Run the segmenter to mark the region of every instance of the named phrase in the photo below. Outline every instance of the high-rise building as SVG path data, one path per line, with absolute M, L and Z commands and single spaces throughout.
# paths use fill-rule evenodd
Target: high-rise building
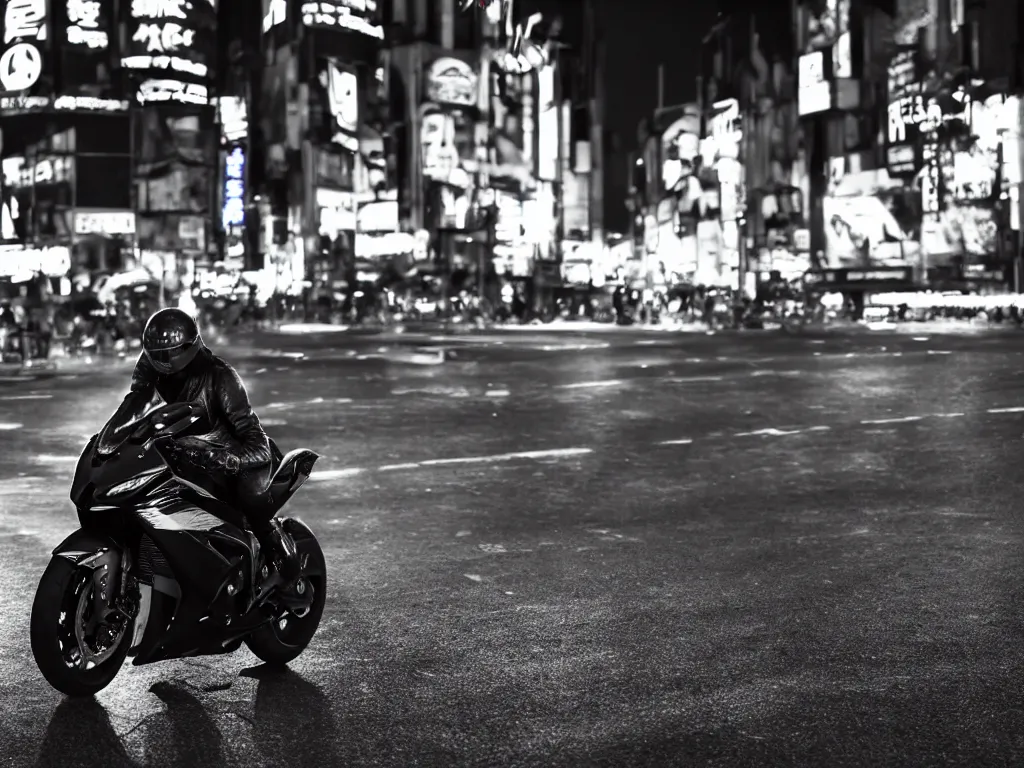
M 2 217 L 0 275 L 21 278 L 36 272 L 58 278 L 72 272 L 120 267 L 134 237 L 134 221 L 131 214 L 130 151 L 127 98 L 116 75 L 118 46 L 113 0 L 1 0 L 0 29 L 3 33 L 0 61 L 0 126 L 2 130 Z

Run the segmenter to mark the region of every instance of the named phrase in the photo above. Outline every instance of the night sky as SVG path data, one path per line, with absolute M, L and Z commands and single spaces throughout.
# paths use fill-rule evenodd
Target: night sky
M 606 115 L 607 128 L 617 136 L 620 142 L 617 153 L 609 146 L 606 194 L 606 227 L 624 232 L 629 217 L 622 203 L 626 188 L 626 153 L 635 148 L 637 123 L 655 107 L 657 99 L 657 68 L 660 62 L 665 65 L 665 104 L 669 105 L 692 101 L 696 95 L 696 79 L 699 62 L 699 44 L 716 17 L 713 0 L 698 3 L 682 0 L 596 0 L 600 19 L 607 38 Z
M 628 215 L 623 203 L 627 186 L 627 154 L 636 147 L 637 124 L 657 106 L 657 70 L 659 63 L 665 64 L 665 105 L 672 105 L 694 100 L 696 95 L 696 80 L 700 59 L 699 44 L 716 17 L 716 0 L 594 0 L 600 25 L 607 41 L 606 80 L 606 127 L 615 139 L 606 147 L 606 228 L 623 232 L 627 229 Z M 516 0 L 517 14 L 523 18 L 535 11 L 542 11 L 546 17 L 561 15 L 564 21 L 563 39 L 576 46 L 582 41 L 584 0 Z

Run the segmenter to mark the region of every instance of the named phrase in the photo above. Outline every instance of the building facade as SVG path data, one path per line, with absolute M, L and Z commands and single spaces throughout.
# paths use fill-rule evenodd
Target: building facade
M 391 261 L 403 272 L 415 264 L 467 266 L 529 274 L 537 261 L 557 261 L 567 237 L 589 238 L 594 230 L 592 179 L 602 164 L 591 160 L 590 137 L 579 132 L 590 125 L 589 112 L 574 112 L 569 102 L 582 51 L 569 51 L 556 44 L 557 28 L 540 14 L 520 19 L 512 3 L 465 8 L 456 0 L 340 0 L 326 18 L 322 2 L 305 14 L 303 4 L 269 0 L 264 4 L 260 142 L 265 152 L 266 218 L 264 245 L 268 253 L 287 251 L 325 281 L 357 263 Z M 514 51 L 507 43 L 518 35 L 522 42 Z
M 689 139 L 688 126 L 650 123 L 636 198 L 639 246 L 652 260 L 664 252 L 702 283 L 716 276 L 722 284 L 751 291 L 772 272 L 849 293 L 886 289 L 943 288 L 989 292 L 1021 289 L 1021 64 L 1020 45 L 1024 15 L 1013 0 L 827 0 L 751 3 L 722 0 L 720 21 L 705 37 L 697 104 L 687 108 L 699 115 L 699 137 Z M 689 215 L 693 233 L 683 210 L 699 194 L 703 203 Z M 676 186 L 675 201 L 666 201 L 670 179 Z M 680 156 L 697 151 L 689 163 Z

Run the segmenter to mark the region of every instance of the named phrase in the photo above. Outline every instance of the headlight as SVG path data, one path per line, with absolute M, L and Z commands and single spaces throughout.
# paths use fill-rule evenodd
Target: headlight
M 139 489 L 152 480 L 162 470 L 155 470 L 136 476 L 127 481 L 110 488 L 105 495 L 110 496 L 124 494 Z

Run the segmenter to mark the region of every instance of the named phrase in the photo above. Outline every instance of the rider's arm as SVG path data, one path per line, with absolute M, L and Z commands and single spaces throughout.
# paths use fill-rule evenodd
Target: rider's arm
M 146 412 L 156 393 L 156 373 L 144 355 L 140 355 L 132 374 L 130 390 L 109 420 L 100 435 L 101 447 L 112 448 L 117 441 L 116 435 Z
M 216 396 L 221 410 L 230 425 L 231 430 L 238 443 L 236 450 L 232 451 L 238 458 L 242 470 L 262 467 L 272 462 L 272 454 L 268 438 L 252 408 L 245 388 L 237 372 L 226 364 L 219 373 Z

